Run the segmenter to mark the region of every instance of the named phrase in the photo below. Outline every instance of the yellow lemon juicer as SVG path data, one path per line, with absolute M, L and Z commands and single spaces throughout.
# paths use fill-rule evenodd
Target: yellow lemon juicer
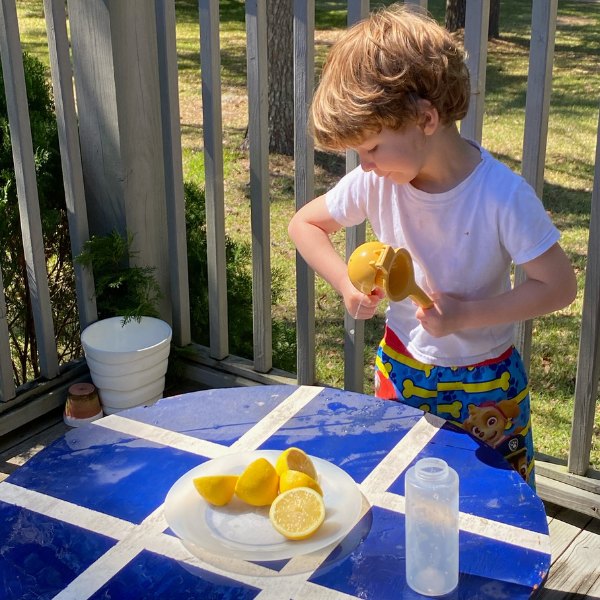
M 400 248 L 395 250 L 389 245 L 378 242 L 368 242 L 359 246 L 351 255 L 348 264 L 348 271 L 351 282 L 357 289 L 366 295 L 370 295 L 376 287 L 381 288 L 389 300 L 395 302 L 400 301 L 408 297 L 424 309 L 433 307 L 433 302 L 429 297 L 415 282 L 412 258 L 406 249 Z

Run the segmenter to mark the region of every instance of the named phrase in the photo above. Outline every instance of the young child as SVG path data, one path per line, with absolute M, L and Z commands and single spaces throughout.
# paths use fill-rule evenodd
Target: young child
M 347 266 L 331 244 L 329 235 L 344 226 L 354 226 L 368 219 L 378 240 L 395 248 L 406 248 L 413 258 L 416 282 L 435 302 L 427 311 L 406 300 L 388 304 L 384 337 L 376 357 L 375 396 L 398 400 L 446 418 L 497 448 L 534 488 L 533 451 L 528 385 L 523 364 L 514 344 L 514 323 L 555 311 L 571 303 L 576 295 L 576 280 L 571 263 L 557 241 L 560 236 L 530 185 L 473 141 L 462 138 L 455 123 L 467 114 L 470 92 L 469 74 L 462 53 L 449 33 L 430 18 L 407 7 L 398 5 L 382 9 L 346 31 L 331 49 L 311 109 L 313 135 L 323 147 L 357 150 L 361 165 L 345 176 L 333 189 L 299 209 L 289 225 L 290 237 L 308 264 L 337 290 L 350 314 L 362 320 L 372 317 L 383 296 L 381 289 L 366 297 L 349 280 Z M 528 277 L 525 282 L 511 290 L 511 262 L 521 265 Z

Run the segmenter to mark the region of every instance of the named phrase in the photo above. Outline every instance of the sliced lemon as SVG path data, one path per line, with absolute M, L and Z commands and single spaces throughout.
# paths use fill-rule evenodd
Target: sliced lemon
M 316 481 L 318 477 L 316 469 L 311 459 L 303 450 L 293 447 L 291 447 L 284 451 L 279 457 L 275 467 L 278 475 L 279 475 L 288 470 L 295 470 L 306 474 L 314 480 Z
M 239 478 L 235 486 L 235 494 L 243 501 L 255 506 L 262 506 L 271 504 L 278 494 L 279 477 L 275 469 L 271 463 L 264 458 L 259 458 L 248 465 Z
M 322 498 L 317 491 L 307 487 L 301 487 L 292 489 L 282 493 L 273 501 L 269 513 L 270 520 L 274 528 L 285 537 L 294 540 L 304 539 L 315 533 L 324 521 L 325 515 L 325 506 Z
M 318 492 L 322 497 L 323 495 L 322 490 L 317 482 L 313 478 L 306 474 L 299 471 L 291 470 L 287 470 L 280 475 L 279 488 L 280 493 L 299 487 L 308 487 Z
M 196 489 L 204 499 L 212 504 L 219 506 L 227 504 L 233 497 L 238 479 L 238 475 L 219 475 L 215 476 L 207 476 L 195 478 L 193 482 Z

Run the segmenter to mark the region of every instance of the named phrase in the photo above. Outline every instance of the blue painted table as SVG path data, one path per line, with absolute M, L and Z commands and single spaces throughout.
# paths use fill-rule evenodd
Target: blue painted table
M 432 455 L 446 460 L 460 476 L 460 586 L 447 599 L 525 599 L 541 587 L 550 565 L 550 543 L 543 504 L 497 452 L 439 418 L 399 404 L 354 393 L 318 387 L 260 386 L 205 391 L 164 399 L 153 406 L 128 410 L 68 432 L 23 465 L 0 485 L 0 598 L 20 600 L 121 600 L 156 599 L 317 600 L 421 598 L 406 586 L 404 532 L 404 473 L 417 459 Z M 165 495 L 179 477 L 204 461 L 230 453 L 259 449 L 281 449 L 297 446 L 344 469 L 359 485 L 365 500 L 362 518 L 352 532 L 329 554 L 318 558 L 303 575 L 289 575 L 300 557 L 267 565 L 241 561 L 233 568 L 191 555 L 169 529 L 162 512 Z

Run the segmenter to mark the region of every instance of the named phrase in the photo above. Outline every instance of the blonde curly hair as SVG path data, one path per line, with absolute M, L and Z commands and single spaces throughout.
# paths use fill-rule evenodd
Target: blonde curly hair
M 321 79 L 311 105 L 311 130 L 317 142 L 328 149 L 342 149 L 359 145 L 369 132 L 378 133 L 384 127 L 398 131 L 407 125 L 420 122 L 420 100 L 427 100 L 437 109 L 442 127 L 462 119 L 467 113 L 470 96 L 470 80 L 464 53 L 457 45 L 449 32 L 428 16 L 408 5 L 392 5 L 375 12 L 346 31 L 333 46 L 324 65 Z

